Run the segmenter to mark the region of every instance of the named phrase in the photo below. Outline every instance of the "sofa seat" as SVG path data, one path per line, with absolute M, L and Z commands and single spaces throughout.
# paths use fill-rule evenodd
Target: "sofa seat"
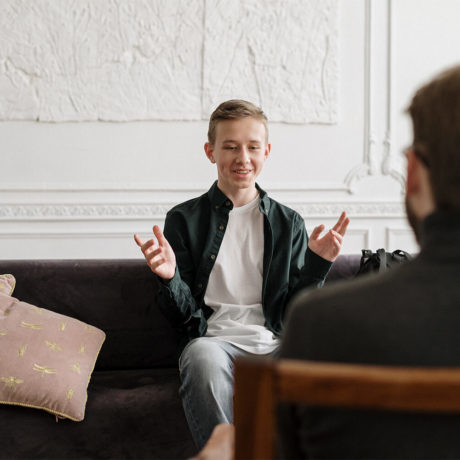
M 62 420 L 56 421 L 55 417 L 40 410 L 9 406 L 0 406 L 0 418 L 4 427 L 2 431 L 2 446 L 0 457 L 11 459 L 20 458 L 65 459 L 146 459 L 163 458 L 176 459 L 185 458 L 196 453 L 185 419 L 176 415 L 182 413 L 182 406 L 178 397 L 179 379 L 178 370 L 174 368 L 164 369 L 109 371 L 94 371 L 88 391 L 88 399 L 85 419 L 81 422 Z

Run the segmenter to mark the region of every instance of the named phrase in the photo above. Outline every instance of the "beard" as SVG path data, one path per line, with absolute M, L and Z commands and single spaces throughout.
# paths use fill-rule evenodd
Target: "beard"
M 407 218 L 410 225 L 415 235 L 416 240 L 420 245 L 420 223 L 421 223 L 420 219 L 416 216 L 414 212 L 411 204 L 408 197 L 406 195 L 405 200 L 405 205 Z

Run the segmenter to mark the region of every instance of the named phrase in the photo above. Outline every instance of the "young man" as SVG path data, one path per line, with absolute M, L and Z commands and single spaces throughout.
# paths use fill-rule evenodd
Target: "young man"
M 179 365 L 182 383 L 180 391 L 186 416 L 197 447 L 201 449 L 217 424 L 232 421 L 233 374 L 232 369 L 234 359 L 241 354 L 271 354 L 277 351 L 286 305 L 296 291 L 304 287 L 321 287 L 333 261 L 337 258 L 349 220 L 343 212 L 334 228 L 321 237 L 324 225 L 316 226 L 309 241 L 303 220 L 299 214 L 273 200 L 255 183 L 270 152 L 266 115 L 260 109 L 247 101 L 231 100 L 221 104 L 211 115 L 207 141 L 204 147 L 207 158 L 217 167 L 217 180 L 206 194 L 176 206 L 167 213 L 163 234 L 157 225 L 152 229 L 156 238 L 143 243 L 135 234 L 136 243 L 140 246 L 148 264 L 159 280 L 159 304 L 167 317 L 176 324 L 182 324 L 189 340 L 181 355 Z

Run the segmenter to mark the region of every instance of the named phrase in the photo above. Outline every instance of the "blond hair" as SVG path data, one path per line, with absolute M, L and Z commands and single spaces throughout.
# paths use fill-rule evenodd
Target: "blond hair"
M 216 139 L 216 130 L 219 122 L 227 120 L 237 120 L 245 118 L 253 118 L 260 121 L 264 124 L 266 135 L 266 142 L 268 142 L 268 121 L 266 116 L 262 110 L 250 102 L 242 100 L 232 99 L 234 100 L 229 100 L 222 103 L 217 107 L 211 115 L 209 122 L 208 135 L 208 142 L 214 146 Z

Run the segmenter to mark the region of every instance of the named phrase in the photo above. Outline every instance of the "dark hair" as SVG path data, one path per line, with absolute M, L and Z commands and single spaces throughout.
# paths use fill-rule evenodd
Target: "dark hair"
M 408 109 L 413 124 L 414 146 L 414 153 L 421 158 L 428 169 L 435 202 L 437 208 L 453 211 L 460 212 L 460 65 L 443 72 L 416 92 Z
M 268 120 L 262 109 L 247 101 L 234 99 L 235 100 L 229 100 L 222 103 L 215 109 L 210 118 L 208 132 L 208 140 L 210 144 L 214 144 L 216 139 L 216 129 L 219 122 L 226 120 L 237 120 L 245 118 L 254 118 L 260 121 L 264 124 L 266 133 L 266 141 L 268 141 Z

